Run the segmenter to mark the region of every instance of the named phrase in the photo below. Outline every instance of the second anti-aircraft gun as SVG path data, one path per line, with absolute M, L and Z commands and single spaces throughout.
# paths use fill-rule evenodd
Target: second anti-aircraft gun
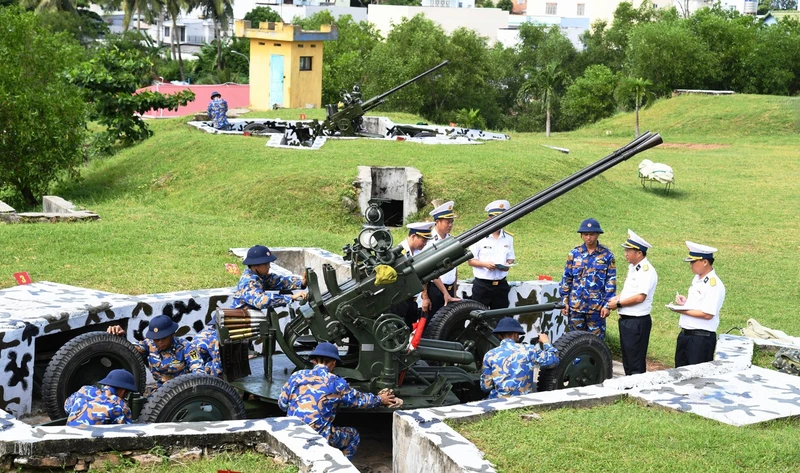
M 327 287 L 324 293 L 320 290 L 320 275 L 310 269 L 305 270 L 309 294 L 308 303 L 290 311 L 290 319 L 281 331 L 280 316 L 273 310 L 266 311 L 219 309 L 217 319 L 226 377 L 231 384 L 202 375 L 187 375 L 170 380 L 155 393 L 143 411 L 143 419 L 149 421 L 174 421 L 179 412 L 187 420 L 216 420 L 234 418 L 261 416 L 277 401 L 282 386 L 293 370 L 311 367 L 306 354 L 317 341 L 329 341 L 338 344 L 343 362 L 334 371 L 359 390 L 377 392 L 383 388 L 391 388 L 405 401 L 404 408 L 418 408 L 452 404 L 480 398 L 482 392 L 477 388 L 480 362 L 486 351 L 500 343 L 490 331 L 499 317 L 527 312 L 544 312 L 558 307 L 555 303 L 485 312 L 475 301 L 465 301 L 458 329 L 436 339 L 422 337 L 414 348 L 410 346 L 410 332 L 403 318 L 391 312 L 391 307 L 418 294 L 425 284 L 472 258 L 469 247 L 491 233 L 504 227 L 616 165 L 662 142 L 660 135 L 647 132 L 604 158 L 517 204 L 504 213 L 477 225 L 460 235 L 443 240 L 415 256 L 406 257 L 383 225 L 380 207 L 372 204 L 365 213 L 366 224 L 354 242 L 344 248 L 344 256 L 350 262 L 352 278 L 339 285 L 333 267 L 324 266 L 321 277 Z M 561 355 L 566 370 L 540 370 L 539 389 L 599 383 L 610 376 L 610 360 L 602 371 L 585 366 L 586 358 L 571 348 Z M 198 399 L 198 385 L 206 382 L 217 385 L 223 383 L 229 394 L 224 402 Z M 263 342 L 263 357 L 247 360 L 248 346 L 253 339 Z M 607 347 L 591 334 L 575 332 L 560 337 L 585 336 L 584 344 Z M 249 397 L 246 407 L 237 391 Z

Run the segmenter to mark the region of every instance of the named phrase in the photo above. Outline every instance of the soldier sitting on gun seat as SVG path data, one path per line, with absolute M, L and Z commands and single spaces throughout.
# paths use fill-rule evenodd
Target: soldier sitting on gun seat
M 256 245 L 249 249 L 243 263 L 248 267 L 243 273 L 236 288 L 231 308 L 242 308 L 263 309 L 290 305 L 291 301 L 305 298 L 307 293 L 303 292 L 290 295 L 274 294 L 266 292 L 270 290 L 301 289 L 306 285 L 305 277 L 291 276 L 282 276 L 270 273 L 270 264 L 278 258 L 266 246 Z
M 69 396 L 65 402 L 64 408 L 68 415 L 67 426 L 78 427 L 88 425 L 121 424 L 132 424 L 131 410 L 124 400 L 128 393 L 137 391 L 134 377 L 129 371 L 122 369 L 117 369 L 111 371 L 104 379 L 99 382 L 100 387 L 90 386 L 84 386 L 78 391 Z
M 309 356 L 315 365 L 313 369 L 300 370 L 292 374 L 282 389 L 278 402 L 279 407 L 289 415 L 298 417 L 324 437 L 330 445 L 341 450 L 350 460 L 354 456 L 360 442 L 359 432 L 351 427 L 336 427 L 332 425 L 339 407 L 362 408 L 376 408 L 382 405 L 397 408 L 403 405 L 401 398 L 396 398 L 391 390 L 383 389 L 378 394 L 364 393 L 352 388 L 346 380 L 332 373 L 337 362 L 341 362 L 336 345 L 322 341 Z
M 545 350 L 540 350 L 535 346 L 518 343 L 519 335 L 526 332 L 518 321 L 508 316 L 500 320 L 493 332 L 502 341 L 499 346 L 487 352 L 484 357 L 481 378 L 481 387 L 483 391 L 490 391 L 489 399 L 502 398 L 534 392 L 533 374 L 535 364 L 544 367 L 556 365 L 559 361 L 557 349 L 551 345 L 546 334 L 540 334 L 539 339 L 543 344 Z
M 203 363 L 197 351 L 190 342 L 180 337 L 173 336 L 179 325 L 166 315 L 155 316 L 150 322 L 146 334 L 146 339 L 138 342 L 134 345 L 142 355 L 146 355 L 149 368 L 156 383 L 156 388 L 148 386 L 145 391 L 146 397 L 167 381 L 183 374 L 190 373 L 204 373 Z M 108 327 L 107 332 L 116 335 L 125 335 L 124 331 L 120 325 Z
M 218 336 L 216 329 L 216 316 L 214 316 L 208 325 L 192 339 L 192 344 L 199 355 L 204 365 L 204 371 L 209 375 L 221 378 L 223 373 Z

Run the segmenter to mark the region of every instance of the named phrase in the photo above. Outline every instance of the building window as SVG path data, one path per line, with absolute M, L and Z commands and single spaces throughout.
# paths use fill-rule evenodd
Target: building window
M 300 71 L 311 71 L 312 69 L 312 57 L 308 56 L 301 56 L 300 59 Z
M 164 29 L 164 34 L 165 38 L 169 38 L 170 36 L 170 31 L 171 31 L 169 26 L 165 26 Z
M 585 4 L 577 4 L 577 16 L 584 16 L 585 14 Z
M 557 13 L 557 4 L 555 3 L 546 3 L 546 9 L 545 14 L 550 15 L 556 15 Z

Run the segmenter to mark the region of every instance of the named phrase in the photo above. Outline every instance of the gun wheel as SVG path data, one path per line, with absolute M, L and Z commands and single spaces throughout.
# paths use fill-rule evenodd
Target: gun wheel
M 132 373 L 140 390 L 144 388 L 146 381 L 146 370 L 143 359 L 134 345 L 123 337 L 102 332 L 89 332 L 77 336 L 69 341 L 60 348 L 47 365 L 42 384 L 42 396 L 48 415 L 53 420 L 66 417 L 63 405 L 68 397 L 85 385 L 94 385 L 105 377 L 111 370 L 121 368 L 126 369 Z
M 395 353 L 404 350 L 407 346 L 409 342 L 410 331 L 404 319 L 397 315 L 393 314 L 384 314 L 376 320 L 374 331 L 377 343 L 382 350 L 391 353 Z
M 559 389 L 585 386 L 602 383 L 603 381 L 612 377 L 612 355 L 607 345 L 596 336 L 587 332 L 575 331 L 577 332 L 567 332 L 557 339 L 553 345 L 558 349 L 560 360 L 556 367 L 540 369 L 537 386 L 537 391 L 549 391 Z
M 229 384 L 223 380 L 200 372 L 183 375 L 168 381 L 155 391 L 143 408 L 138 421 L 144 423 L 181 422 L 240 420 L 246 418 L 246 409 L 241 397 L 237 391 Z
M 443 307 L 435 313 L 425 328 L 424 337 L 437 340 L 456 341 L 468 346 L 472 346 L 471 350 L 477 363 L 481 362 L 485 353 L 493 347 L 487 340 L 470 327 L 470 312 L 477 310 L 487 310 L 486 306 L 478 302 L 470 300 L 463 300 Z M 428 361 L 432 365 L 442 364 L 438 362 Z

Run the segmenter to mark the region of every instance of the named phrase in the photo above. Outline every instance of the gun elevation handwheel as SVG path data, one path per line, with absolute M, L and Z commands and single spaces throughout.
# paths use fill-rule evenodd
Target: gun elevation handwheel
M 375 323 L 375 335 L 378 346 L 385 351 L 391 353 L 396 353 L 406 348 L 409 342 L 410 331 L 403 318 L 394 314 L 382 314 Z

